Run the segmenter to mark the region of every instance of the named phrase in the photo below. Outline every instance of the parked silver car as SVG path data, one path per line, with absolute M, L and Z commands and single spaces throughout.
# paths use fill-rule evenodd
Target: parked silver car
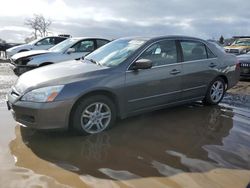
M 109 40 L 101 38 L 94 38 L 83 37 L 79 38 L 70 38 L 49 49 L 50 50 L 35 50 L 24 52 L 19 53 L 13 56 L 12 55 L 11 62 L 13 70 L 16 75 L 20 75 L 28 71 L 39 67 L 56 63 L 70 60 L 79 59 L 88 54 L 92 52 L 98 48 L 110 42 Z
M 102 47 L 85 57 L 85 59 L 77 62 L 71 61 L 48 66 L 30 71 L 20 76 L 16 84 L 8 95 L 8 107 L 12 112 L 17 122 L 28 127 L 39 129 L 72 128 L 83 134 L 92 134 L 101 132 L 111 127 L 114 123 L 117 117 L 123 118 L 145 112 L 196 101 L 201 100 L 206 104 L 213 105 L 218 104 L 222 99 L 226 90 L 234 86 L 239 81 L 239 65 L 235 56 L 231 54 L 227 54 L 222 50 L 211 43 L 200 39 L 188 37 L 174 36 L 165 36 L 167 37 L 145 38 L 125 38 L 116 40 Z
M 67 36 L 48 36 L 50 37 L 46 37 L 34 40 L 29 43 L 16 46 L 10 48 L 6 50 L 7 56 L 8 60 L 9 59 L 14 55 L 18 53 L 33 50 L 44 50 L 48 49 L 65 40 L 69 37 Z

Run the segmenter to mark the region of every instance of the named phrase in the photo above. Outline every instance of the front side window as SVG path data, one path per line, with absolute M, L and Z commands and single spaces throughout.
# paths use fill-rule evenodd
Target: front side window
M 208 47 L 207 49 L 207 57 L 210 58 L 216 58 L 216 57 Z M 223 52 L 224 52 L 224 51 L 223 50 Z
M 140 39 L 120 39 L 109 43 L 106 45 L 100 48 L 99 48 L 92 53 L 85 57 L 87 59 L 91 59 L 99 63 L 104 66 L 110 67 L 114 67 L 117 66 L 123 62 L 139 48 L 146 42 L 146 40 Z
M 44 39 L 43 39 L 37 42 L 36 44 L 37 46 L 44 45 L 54 45 L 55 43 L 55 38 L 49 37 Z
M 177 63 L 177 54 L 176 45 L 174 40 L 166 40 L 164 41 L 158 42 L 149 47 L 146 51 L 142 52 L 144 53 L 138 58 L 141 59 L 148 59 L 152 61 L 153 66 L 158 66 L 170 64 Z
M 90 52 L 94 51 L 94 41 L 92 40 L 83 40 L 85 41 L 81 41 L 79 42 L 70 48 L 74 48 L 75 50 L 75 52 Z
M 180 42 L 183 54 L 183 57 L 184 61 L 191 61 L 198 60 L 207 59 L 207 56 L 206 47 L 203 43 L 194 41 L 182 41 Z

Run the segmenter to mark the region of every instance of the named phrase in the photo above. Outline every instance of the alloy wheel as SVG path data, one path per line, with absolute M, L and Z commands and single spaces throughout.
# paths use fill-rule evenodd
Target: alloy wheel
M 84 131 L 85 131 L 88 133 L 93 134 L 101 132 L 106 129 L 109 124 L 111 120 L 111 110 L 107 104 L 101 102 L 97 102 L 91 104 L 84 109 L 81 116 L 81 125 Z

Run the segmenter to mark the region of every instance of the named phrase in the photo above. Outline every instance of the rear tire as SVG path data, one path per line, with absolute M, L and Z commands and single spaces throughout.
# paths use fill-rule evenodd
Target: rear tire
M 77 133 L 81 135 L 96 134 L 104 131 L 112 127 L 114 123 L 116 120 L 116 113 L 115 104 L 108 97 L 101 95 L 94 95 L 96 96 L 92 96 L 84 98 L 80 101 L 78 103 L 75 109 L 72 114 L 72 127 Z
M 210 84 L 205 97 L 203 101 L 204 104 L 209 105 L 217 105 L 223 99 L 225 92 L 225 82 L 221 77 L 217 77 L 217 78 L 213 80 Z

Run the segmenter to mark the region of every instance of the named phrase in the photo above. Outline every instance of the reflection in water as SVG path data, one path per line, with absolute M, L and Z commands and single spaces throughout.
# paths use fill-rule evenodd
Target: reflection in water
M 185 106 L 146 114 L 118 122 L 116 127 L 109 131 L 100 134 L 82 137 L 69 134 L 70 133 L 41 133 L 27 129 L 21 127 L 21 134 L 23 141 L 38 157 L 64 169 L 81 175 L 84 179 L 92 177 L 107 178 L 118 180 L 124 180 L 142 177 L 151 177 L 170 176 L 184 172 L 205 172 L 217 168 L 235 168 L 250 169 L 249 162 L 250 154 L 249 135 L 250 131 L 249 116 L 239 110 L 221 106 L 207 107 L 197 104 Z M 18 137 L 10 144 L 11 153 L 17 157 L 17 165 L 25 167 L 26 163 L 22 156 L 22 150 L 18 147 L 21 142 Z

